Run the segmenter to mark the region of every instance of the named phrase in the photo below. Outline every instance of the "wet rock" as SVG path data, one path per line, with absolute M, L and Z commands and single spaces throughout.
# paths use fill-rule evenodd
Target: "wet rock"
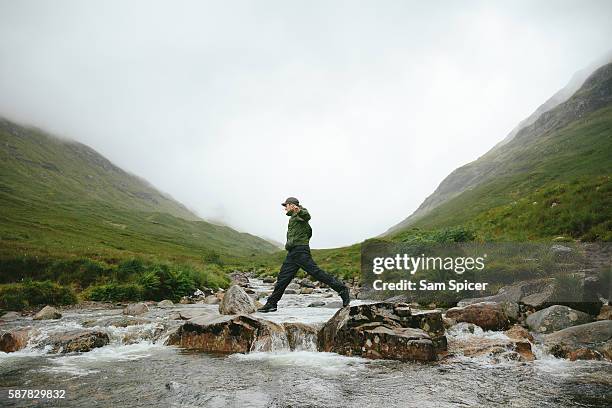
M 459 337 L 449 336 L 449 345 L 448 350 L 451 355 L 461 355 L 472 358 L 479 357 L 488 357 L 494 362 L 513 360 L 520 361 L 533 361 L 535 358 L 531 348 L 531 343 L 525 340 L 520 340 L 497 338 L 488 338 L 475 335 L 473 336 Z
M 123 315 L 128 315 L 135 316 L 143 314 L 149 311 L 149 309 L 147 305 L 143 303 L 133 303 L 135 304 L 130 304 L 126 306 L 123 310 Z
M 318 341 L 319 327 L 302 323 L 294 322 L 286 322 L 282 324 L 286 333 L 289 345 L 291 351 L 317 351 Z
M 299 283 L 302 288 L 313 288 L 313 290 L 316 286 L 315 283 L 311 281 L 307 278 L 303 278 Z
M 276 282 L 276 278 L 269 276 L 265 277 L 261 280 L 265 283 L 274 283 Z
M 531 330 L 540 333 L 549 333 L 569 327 L 591 322 L 593 320 L 591 316 L 583 312 L 578 311 L 562 305 L 554 305 L 536 312 L 528 316 L 526 320 L 526 323 Z
M 20 313 L 12 311 L 10 311 L 5 313 L 0 317 L 1 322 L 2 321 L 13 321 L 18 319 L 21 317 Z
M 600 310 L 599 314 L 597 315 L 596 320 L 612 320 L 612 305 L 603 305 Z
M 284 293 L 287 294 L 298 294 L 298 291 L 294 289 L 286 289 Z
M 300 294 L 312 294 L 314 290 L 313 288 L 305 287 L 300 290 Z
M 331 293 L 325 293 L 321 296 L 324 298 L 329 298 L 335 296 Z
M 145 324 L 150 322 L 149 320 L 142 318 L 138 318 L 125 315 L 123 316 L 115 316 L 102 319 L 98 320 L 91 320 L 83 322 L 82 325 L 84 327 L 123 327 L 123 328 L 136 325 L 140 325 Z
M 217 296 L 213 295 L 208 295 L 203 301 L 203 303 L 208 304 L 218 304 L 220 303 L 220 299 Z
M 170 307 L 174 305 L 175 304 L 171 301 L 173 300 L 166 299 L 161 301 L 158 304 L 159 307 Z
M 565 358 L 570 358 L 573 356 L 584 355 L 585 351 L 579 350 L 590 350 L 601 359 L 612 360 L 612 320 L 605 320 L 569 327 L 544 336 L 544 345 L 547 350 L 556 357 Z
M 235 271 L 231 273 L 230 272 L 229 276 L 232 285 L 238 285 L 244 287 L 248 286 L 249 282 L 249 279 L 247 274 L 242 272 L 237 271 Z
M 0 336 L 0 351 L 7 353 L 14 352 L 18 351 L 24 348 L 27 344 L 31 335 L 31 329 L 17 329 L 15 330 L 3 332 Z
M 523 281 L 503 287 L 498 290 L 497 294 L 485 297 L 464 299 L 458 302 L 457 306 L 462 307 L 476 303 L 487 302 L 504 303 L 502 302 L 520 303 L 524 297 L 531 295 L 540 293 L 549 285 L 554 281 L 551 279 L 539 279 L 535 280 Z
M 273 322 L 244 315 L 226 315 L 210 318 L 194 319 L 184 324 L 171 334 L 166 344 L 179 346 L 184 348 L 209 352 L 226 353 L 247 353 L 253 351 L 272 351 L 276 348 L 288 347 L 288 341 L 283 327 Z
M 309 304 L 308 307 L 321 307 L 325 306 L 326 303 L 322 301 L 314 301 Z
M 527 340 L 534 343 L 534 339 L 527 329 L 519 325 L 513 325 L 509 330 L 505 331 L 506 336 L 514 340 Z
M 61 319 L 62 315 L 56 308 L 55 308 L 51 306 L 47 305 L 37 313 L 36 314 L 33 318 L 33 320 Z
M 429 334 L 417 327 L 429 321 L 435 317 L 422 315 L 417 317 L 406 315 L 405 304 L 396 305 L 383 302 L 372 304 L 341 308 L 323 327 L 319 336 L 319 350 L 328 351 L 351 356 L 355 355 L 370 358 L 382 358 L 406 361 L 432 361 L 437 359 L 436 348 Z M 404 316 L 399 316 L 395 311 L 396 306 Z M 442 328 L 441 315 L 438 314 L 439 326 Z
M 457 307 L 449 309 L 446 313 L 446 317 L 454 320 L 458 322 L 465 322 L 475 324 L 485 330 L 501 330 L 506 329 L 509 325 L 509 319 L 504 312 L 501 304 L 492 302 L 482 302 L 473 304 L 463 307 Z
M 223 299 L 219 305 L 219 313 L 226 315 L 238 314 L 242 313 L 247 314 L 254 313 L 257 308 L 252 298 L 238 285 L 232 285 L 224 295 Z
M 292 283 L 287 286 L 287 289 L 298 291 L 300 290 L 300 285 L 297 283 Z
M 51 344 L 53 352 L 67 353 L 74 352 L 86 352 L 92 349 L 102 347 L 108 344 L 110 340 L 107 334 L 99 331 L 77 331 L 54 336 L 47 340 L 47 344 Z
M 327 302 L 323 307 L 327 308 L 331 308 L 335 309 L 338 308 L 342 308 L 342 301 L 333 301 L 331 302 Z

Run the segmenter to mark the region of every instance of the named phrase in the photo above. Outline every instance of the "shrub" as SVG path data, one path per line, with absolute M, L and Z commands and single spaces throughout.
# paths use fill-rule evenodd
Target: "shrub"
M 96 301 L 138 301 L 143 299 L 143 293 L 144 291 L 141 285 L 134 283 L 120 283 L 112 282 L 107 284 L 91 286 L 83 292 L 84 299 Z
M 77 302 L 77 297 L 71 288 L 49 281 L 24 281 L 26 282 L 0 285 L 0 308 L 8 310 L 21 310 L 25 308 L 42 305 L 62 305 L 73 304 Z

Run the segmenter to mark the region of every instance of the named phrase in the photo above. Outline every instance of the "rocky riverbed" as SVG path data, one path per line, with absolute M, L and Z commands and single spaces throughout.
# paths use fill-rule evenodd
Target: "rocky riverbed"
M 1 323 L 0 357 L 0 406 L 56 405 L 61 406 L 241 406 L 310 406 L 439 407 L 482 406 L 559 407 L 567 406 L 606 407 L 612 404 L 612 364 L 607 360 L 610 320 L 598 320 L 558 307 L 514 325 L 513 311 L 501 304 L 472 302 L 454 310 L 425 310 L 395 302 L 353 301 L 350 308 L 339 309 L 340 300 L 333 291 L 298 281 L 283 298 L 277 314 L 221 315 L 218 294 L 201 294 L 198 303 L 173 304 L 166 302 L 135 305 L 91 304 L 60 310 L 61 318 L 47 309 L 44 317 L 7 315 Z M 9 389 L 65 389 L 67 397 L 60 401 L 6 399 Z M 253 300 L 265 301 L 273 282 L 244 278 L 238 282 Z

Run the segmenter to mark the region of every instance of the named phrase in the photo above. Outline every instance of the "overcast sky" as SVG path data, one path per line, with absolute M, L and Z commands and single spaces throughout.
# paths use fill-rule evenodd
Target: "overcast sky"
M 413 212 L 451 170 L 482 155 L 571 78 L 572 74 L 607 52 L 612 45 L 612 3 L 608 1 L 448 1 L 215 1 L 0 1 L 0 115 L 86 143 L 123 168 L 143 177 L 204 217 L 222 221 L 240 230 L 283 241 L 287 220 L 279 204 L 288 196 L 297 196 L 313 215 L 313 248 L 351 244 L 381 233 Z

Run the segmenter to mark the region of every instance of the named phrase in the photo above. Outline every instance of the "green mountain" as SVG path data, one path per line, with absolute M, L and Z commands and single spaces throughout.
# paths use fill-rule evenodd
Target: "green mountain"
M 414 227 L 428 230 L 453 227 L 464 227 L 472 229 L 480 239 L 507 239 L 514 240 L 554 238 L 558 236 L 587 240 L 612 240 L 612 195 L 610 178 L 612 170 L 612 65 L 609 63 L 597 69 L 584 80 L 575 78 L 567 87 L 572 91 L 579 82 L 581 86 L 569 97 L 567 88 L 559 92 L 494 148 L 476 160 L 453 171 L 411 216 L 390 229 L 385 235 L 393 239 L 404 240 Z
M 39 130 L 18 125 L 0 118 L 0 202 L 2 209 L 0 216 L 0 259 L 36 256 L 58 258 L 80 257 L 107 260 L 141 257 L 168 260 L 202 259 L 206 254 L 234 259 L 247 259 L 253 256 L 278 250 L 274 245 L 258 237 L 204 221 L 166 194 L 162 193 L 142 179 L 126 172 L 89 147 L 77 142 L 54 137 Z

